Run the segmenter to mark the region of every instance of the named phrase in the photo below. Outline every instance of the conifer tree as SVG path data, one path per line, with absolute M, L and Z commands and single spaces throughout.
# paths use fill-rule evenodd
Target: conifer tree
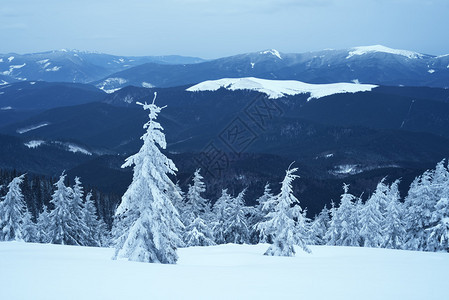
M 425 230 L 431 226 L 431 219 L 437 202 L 434 191 L 432 187 L 433 172 L 428 170 L 414 180 L 411 185 L 404 202 L 406 214 L 405 216 L 406 222 L 407 239 L 403 248 L 410 250 L 425 250 L 427 247 L 427 243 L 429 236 L 429 231 Z
M 228 243 L 243 244 L 248 242 L 249 238 L 249 230 L 246 215 L 244 196 L 247 189 L 245 189 L 239 193 L 237 197 L 233 198 L 228 202 L 229 206 L 228 211 L 227 218 L 225 221 L 225 229 L 224 233 L 225 241 Z
M 386 208 L 385 221 L 382 229 L 384 240 L 383 247 L 394 249 L 401 249 L 403 245 L 406 234 L 405 227 L 403 204 L 400 202 L 399 185 L 399 180 L 397 180 L 392 183 L 387 194 L 388 202 Z
M 174 206 L 171 198 L 176 190 L 175 184 L 169 179 L 168 174 L 175 174 L 176 168 L 173 162 L 162 153 L 159 148 L 166 149 L 166 142 L 162 127 L 156 120 L 158 115 L 164 107 L 159 107 L 154 103 L 156 98 L 156 92 L 152 104 L 141 104 L 144 110 L 149 110 L 149 121 L 143 126 L 146 131 L 142 137 L 143 145 L 137 153 L 127 158 L 122 167 L 134 166 L 132 182 L 123 196 L 122 201 L 117 209 L 115 219 L 115 252 L 114 259 L 125 259 L 133 261 L 161 263 L 176 263 L 178 257 L 176 252 L 177 246 L 182 243 L 179 233 L 183 227 L 178 212 Z
M 253 229 L 252 233 L 257 236 L 250 239 L 254 239 L 256 243 L 272 243 L 272 238 L 270 235 L 266 235 L 258 230 L 257 229 L 257 224 L 263 221 L 265 216 L 270 212 L 273 211 L 273 207 L 270 205 L 264 205 L 271 200 L 274 196 L 271 191 L 269 183 L 266 183 L 263 195 L 259 197 L 256 201 L 258 203 L 252 211 L 249 223 L 252 229 Z
M 268 213 L 265 220 L 257 225 L 258 230 L 266 234 L 271 234 L 273 237 L 273 242 L 264 255 L 275 256 L 292 256 L 295 254 L 294 245 L 299 245 L 305 252 L 311 253 L 310 249 L 306 245 L 307 236 L 306 222 L 297 198 L 293 194 L 292 185 L 292 181 L 300 176 L 293 174 L 298 170 L 295 168 L 286 170 L 286 175 L 281 185 L 281 190 L 279 194 L 265 204 L 274 207 L 274 211 Z
M 441 198 L 437 203 L 434 211 L 432 217 L 432 222 L 433 224 L 430 228 L 426 229 L 429 232 L 426 250 L 431 251 L 440 251 L 449 252 L 449 198 Z
M 325 205 L 323 209 L 318 215 L 316 215 L 310 226 L 311 235 L 309 239 L 310 243 L 316 245 L 325 245 L 326 241 L 325 237 L 329 227 L 330 219 L 329 215 L 329 211 Z
M 91 191 L 86 195 L 85 202 L 83 208 L 83 212 L 84 222 L 86 226 L 86 245 L 91 246 L 107 246 L 109 243 L 109 239 L 106 225 L 102 219 L 97 216 L 97 210 L 93 201 Z
M 203 178 L 200 174 L 200 169 L 197 169 L 194 174 L 193 181 L 193 185 L 190 185 L 187 195 L 187 201 L 184 207 L 184 216 L 183 220 L 186 227 L 183 237 L 186 246 L 205 246 L 214 245 L 212 229 L 209 227 L 208 222 L 210 219 L 210 207 L 208 201 L 200 195 L 206 191 L 206 190 Z
M 50 223 L 50 219 L 48 209 L 46 205 L 43 205 L 43 210 L 39 215 L 37 219 L 37 225 L 36 223 L 37 231 L 37 238 L 38 242 L 43 243 L 48 243 L 50 242 L 49 233 Z
M 360 234 L 362 241 L 363 247 L 380 247 L 383 243 L 383 236 L 382 227 L 385 221 L 385 217 L 381 212 L 381 203 L 383 195 L 383 187 L 378 192 L 374 192 L 371 196 L 365 203 L 361 212 L 360 221 Z M 383 185 L 383 182 L 379 182 L 378 187 L 382 184 Z
M 83 241 L 80 237 L 84 234 L 79 231 L 84 230 L 85 226 L 83 220 L 80 220 L 77 212 L 73 211 L 74 206 L 72 202 L 74 194 L 72 189 L 66 186 L 64 182 L 67 175 L 63 172 L 59 179 L 55 184 L 56 188 L 52 196 L 51 202 L 55 208 L 49 213 L 49 223 L 48 232 L 49 242 L 54 244 L 73 245 L 83 245 Z
M 355 203 L 354 205 L 355 196 L 349 193 L 349 185 L 345 184 L 343 186 L 344 194 L 341 195 L 341 200 L 339 208 L 337 209 L 333 218 L 335 218 L 335 221 L 339 223 L 339 229 L 340 231 L 339 236 L 337 241 L 336 239 L 336 245 L 345 246 L 359 246 L 359 226 L 357 222 L 357 213 L 355 209 Z
M 7 186 L 7 194 L 3 197 L 0 203 L 0 241 L 24 240 L 24 231 L 23 224 L 26 217 L 27 210 L 21 188 L 20 186 L 24 180 L 25 174 L 14 178 Z
M 212 230 L 215 241 L 218 244 L 222 244 L 226 243 L 226 241 L 224 233 L 226 229 L 227 224 L 226 223 L 229 218 L 231 197 L 228 193 L 227 189 L 223 189 L 220 197 L 215 203 L 213 207 L 213 214 L 214 218 L 213 223 Z

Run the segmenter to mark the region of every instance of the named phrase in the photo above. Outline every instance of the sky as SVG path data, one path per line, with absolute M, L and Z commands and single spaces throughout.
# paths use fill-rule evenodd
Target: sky
M 379 44 L 393 48 L 411 50 L 427 54 L 441 55 L 449 53 L 449 41 L 447 37 L 449 26 L 449 0 L 162 0 L 23 0 L 1 0 L 0 11 L 0 53 L 27 53 L 63 49 L 73 49 L 102 52 L 119 55 L 167 55 L 174 54 L 200 57 L 209 59 L 273 48 L 285 53 L 298 53 L 326 49 L 340 49 Z

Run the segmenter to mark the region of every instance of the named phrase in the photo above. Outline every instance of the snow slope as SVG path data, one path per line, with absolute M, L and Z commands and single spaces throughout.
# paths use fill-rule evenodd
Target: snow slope
M 14 242 L 0 242 L 0 280 L 1 298 L 10 300 L 21 299 L 224 299 L 372 299 L 425 299 L 447 299 L 446 277 L 449 266 L 449 254 L 348 247 L 312 246 L 312 254 L 307 254 L 298 250 L 296 257 L 268 257 L 262 255 L 269 245 L 236 245 L 232 244 L 208 247 L 194 247 L 178 250 L 180 258 L 177 265 L 163 265 L 111 260 L 113 249 L 53 245 L 29 244 Z
M 310 93 L 308 100 L 315 99 L 339 93 L 354 93 L 358 92 L 369 91 L 378 86 L 375 85 L 364 84 L 346 83 L 318 84 L 310 84 L 298 81 L 290 80 L 270 80 L 251 77 L 244 78 L 225 78 L 217 80 L 211 80 L 202 82 L 187 89 L 187 91 L 193 92 L 200 91 L 215 91 L 221 88 L 225 88 L 231 90 L 252 90 L 264 93 L 271 99 L 275 99 L 290 95 L 303 94 Z
M 364 54 L 376 52 L 393 54 L 403 56 L 412 59 L 422 58 L 423 56 L 422 54 L 415 52 L 407 50 L 394 49 L 390 48 L 380 45 L 374 45 L 372 46 L 364 46 L 352 48 L 347 57 L 346 58 L 348 59 L 356 55 L 364 55 Z

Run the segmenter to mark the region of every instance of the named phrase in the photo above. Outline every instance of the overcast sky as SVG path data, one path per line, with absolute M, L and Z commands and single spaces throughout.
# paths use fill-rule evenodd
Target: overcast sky
M 213 58 L 273 48 L 283 52 L 302 52 L 330 48 L 337 49 L 379 44 L 394 48 L 412 50 L 428 54 L 439 55 L 449 53 L 449 0 L 158 0 L 1 0 L 0 11 L 0 53 L 26 53 L 65 48 L 103 52 L 120 55 L 160 55 L 175 54 Z

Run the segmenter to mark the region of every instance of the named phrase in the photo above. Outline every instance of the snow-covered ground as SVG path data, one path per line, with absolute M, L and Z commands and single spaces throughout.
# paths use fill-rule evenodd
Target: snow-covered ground
M 352 93 L 370 91 L 378 86 L 367 84 L 343 83 L 321 84 L 311 84 L 293 80 L 270 80 L 251 77 L 247 77 L 245 78 L 225 78 L 217 80 L 211 80 L 200 83 L 188 88 L 187 91 L 193 92 L 200 91 L 215 91 L 221 88 L 225 88 L 229 90 L 251 90 L 265 93 L 271 99 L 275 99 L 283 97 L 287 95 L 310 94 L 308 100 L 315 99 L 341 93 Z
M 109 249 L 41 244 L 28 244 L 17 242 L 0 242 L 0 299 L 24 299 L 180 299 L 352 299 L 408 299 L 447 299 L 447 276 L 449 268 L 449 253 L 430 253 L 367 248 L 312 246 L 312 254 L 307 254 L 298 249 L 296 257 L 268 257 L 262 255 L 268 245 L 227 245 L 185 248 L 178 251 L 180 258 L 177 265 L 162 265 L 110 260 L 114 250 Z

